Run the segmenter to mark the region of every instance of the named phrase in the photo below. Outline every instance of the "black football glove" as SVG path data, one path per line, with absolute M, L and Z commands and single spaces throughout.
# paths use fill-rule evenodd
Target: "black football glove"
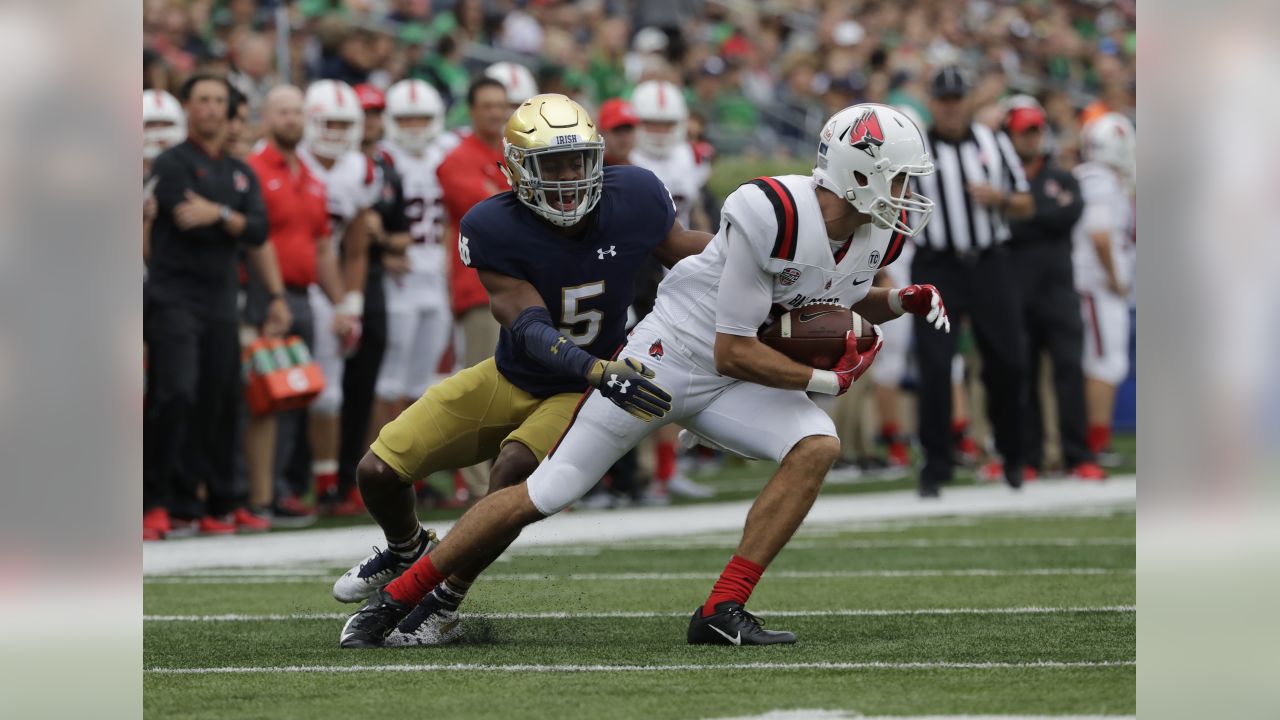
M 655 377 L 654 372 L 635 359 L 628 358 L 621 361 L 598 360 L 587 374 L 588 381 L 599 390 L 600 394 L 635 417 L 646 422 L 663 417 L 671 410 L 671 395 L 650 379 Z

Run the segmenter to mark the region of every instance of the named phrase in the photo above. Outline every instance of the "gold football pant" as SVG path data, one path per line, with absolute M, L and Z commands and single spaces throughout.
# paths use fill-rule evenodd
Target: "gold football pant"
M 383 427 L 370 449 L 408 482 L 419 480 L 437 471 L 467 467 L 481 461 L 493 459 L 507 442 L 518 442 L 526 446 L 540 462 L 563 433 L 581 397 L 579 393 L 563 393 L 544 398 L 535 397 L 512 384 L 498 371 L 495 360 L 490 358 L 433 386 L 394 420 Z

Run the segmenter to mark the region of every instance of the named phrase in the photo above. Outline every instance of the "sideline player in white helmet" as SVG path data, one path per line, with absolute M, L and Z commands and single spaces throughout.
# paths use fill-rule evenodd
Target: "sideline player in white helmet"
M 654 172 L 666 185 L 676 204 L 678 216 L 686 227 L 710 231 L 709 222 L 703 213 L 693 212 L 700 198 L 702 188 L 709 178 L 710 166 L 699 163 L 687 137 L 688 111 L 683 94 L 678 86 L 664 80 L 654 79 L 637 84 L 631 100 L 638 122 L 635 135 L 636 146 L 629 157 L 632 163 Z
M 173 95 L 163 90 L 144 90 L 143 95 L 143 142 L 144 176 L 147 172 L 150 162 L 164 150 L 179 144 L 186 139 L 187 130 L 185 116 L 181 104 Z
M 436 171 L 443 158 L 457 143 L 457 135 L 444 132 L 445 103 L 433 86 L 419 79 L 405 79 L 394 84 L 387 92 L 384 119 L 387 132 L 382 148 L 390 157 L 402 181 L 412 242 L 406 252 L 408 268 L 404 273 L 388 273 L 385 279 L 388 320 L 388 341 L 376 388 L 379 418 L 395 418 L 402 406 L 420 398 L 432 383 L 437 366 L 450 338 L 451 322 L 448 287 L 448 256 L 443 242 L 444 223 L 442 195 Z
M 1085 355 L 1083 362 L 1086 386 L 1087 438 L 1090 450 L 1096 455 L 1108 449 L 1116 388 L 1128 374 L 1128 351 L 1130 328 L 1129 303 L 1136 254 L 1134 198 L 1136 179 L 1136 133 L 1133 124 L 1123 115 L 1109 112 L 1089 122 L 1081 132 L 1081 149 L 1084 161 L 1074 169 L 1086 207 L 1074 230 L 1072 258 L 1075 282 L 1080 295 L 1085 331 Z
M 359 340 L 367 262 L 367 227 L 361 216 L 375 204 L 381 191 L 381 177 L 373 163 L 360 150 L 363 128 L 363 110 L 354 89 L 342 81 L 322 80 L 312 83 L 306 91 L 304 136 L 297 153 L 310 172 L 324 184 L 336 250 L 340 253 L 342 278 L 328 286 L 345 288 L 345 294 L 337 298 L 321 289 L 325 279 L 309 288 L 315 331 L 312 353 L 325 374 L 325 389 L 310 407 L 312 467 L 318 485 L 327 487 L 335 483 L 338 466 L 339 416 L 342 400 L 342 372 L 345 355 L 354 350 Z
M 535 78 L 529 69 L 522 65 L 511 62 L 498 62 L 487 67 L 483 74 L 499 81 L 507 89 L 508 101 L 513 111 L 530 98 L 539 93 Z
M 635 145 L 629 156 L 630 163 L 652 171 L 666 186 L 676 206 L 677 216 L 686 228 L 711 231 L 710 222 L 705 213 L 698 211 L 701 192 L 709 176 L 709 165 L 700 165 L 687 138 L 688 110 L 680 87 L 664 80 L 655 79 L 642 82 L 634 89 L 631 104 L 636 116 Z M 691 480 L 680 471 L 674 460 L 678 429 L 675 425 L 662 428 L 654 436 L 658 458 L 648 499 L 661 502 L 667 495 L 700 498 L 712 497 L 715 491 L 709 486 Z M 662 267 L 655 267 L 658 274 L 663 272 Z
M 814 174 L 756 178 L 727 197 L 720 231 L 702 253 L 681 260 L 660 286 L 656 309 L 634 329 L 619 357 L 654 370 L 654 381 L 671 391 L 671 411 L 648 422 L 624 411 L 599 392 L 588 396 L 555 449 L 524 483 L 490 493 L 459 520 L 441 543 L 386 589 L 403 605 L 392 614 L 386 606 L 370 603 L 343 630 L 377 639 L 415 597 L 425 598 L 402 627 L 409 634 L 442 609 L 431 590 L 456 570 L 479 568 L 526 526 L 564 509 L 586 492 L 620 456 L 659 425 L 676 421 L 702 437 L 743 456 L 774 460 L 781 464 L 749 511 L 741 543 L 705 603 L 693 613 L 687 633 L 688 643 L 742 646 L 796 642 L 794 633 L 766 630 L 744 607 L 756 582 L 807 515 L 840 448 L 833 424 L 805 393 L 843 394 L 870 366 L 880 345 L 860 353 L 853 338 L 833 370 L 815 370 L 763 345 L 756 335 L 777 304 L 791 310 L 819 300 L 851 306 L 870 322 L 887 322 L 907 312 L 923 315 L 936 329 L 947 330 L 950 324 L 937 289 L 927 285 L 895 289 L 871 287 L 875 272 L 894 261 L 903 244 L 922 229 L 933 211 L 931 201 L 911 194 L 910 179 L 934 171 L 920 130 L 889 106 L 864 104 L 836 112 L 822 131 Z M 609 391 L 629 391 L 633 386 L 614 375 Z

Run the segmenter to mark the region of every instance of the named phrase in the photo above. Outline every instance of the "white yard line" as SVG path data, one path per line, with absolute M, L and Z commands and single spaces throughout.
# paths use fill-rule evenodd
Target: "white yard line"
M 457 671 L 466 672 L 545 673 L 709 671 L 741 670 L 858 670 L 1029 669 L 1056 669 L 1134 667 L 1137 661 L 1090 661 L 1068 662 L 1042 660 L 1022 662 L 863 662 L 734 663 L 645 665 L 601 665 L 475 664 L 331 665 L 252 667 L 148 667 L 145 672 L 159 674 L 269 674 L 292 673 L 425 672 Z
M 1062 568 L 1000 569 L 986 568 L 899 570 L 796 571 L 776 570 L 768 575 L 772 578 L 811 579 L 861 578 L 983 577 L 1134 575 L 1136 570 L 1129 568 L 1066 567 Z M 483 575 L 487 581 L 550 582 L 581 581 L 663 581 L 716 580 L 720 574 L 715 572 L 617 572 L 613 573 L 490 573 Z M 284 576 L 218 576 L 208 577 L 183 575 L 144 577 L 145 585 L 252 585 L 328 583 L 337 573 L 292 573 Z
M 842 525 L 859 522 L 1026 513 L 1047 513 L 1133 506 L 1136 501 L 1136 476 L 1115 477 L 1104 483 L 1083 483 L 1068 481 L 1044 481 L 1029 485 L 1016 492 L 999 485 L 948 488 L 940 500 L 922 500 L 912 491 L 821 496 L 806 520 L 807 526 Z M 199 538 L 143 544 L 143 572 L 149 575 L 204 568 L 296 565 L 305 562 L 329 562 L 339 566 L 359 560 L 371 546 L 384 544 L 381 532 L 373 526 L 216 538 Z M 567 512 L 525 529 L 515 547 L 611 543 L 740 530 L 751 500 L 660 508 L 641 508 L 602 512 Z M 453 523 L 438 523 L 435 528 L 446 533 Z
M 1094 613 L 1136 613 L 1136 605 L 1117 605 L 1112 606 L 1056 607 L 1025 606 L 1021 607 L 973 608 L 879 609 L 866 609 L 755 611 L 761 617 L 865 617 L 910 616 L 1077 614 Z M 643 619 L 648 618 L 686 617 L 689 612 L 629 611 L 611 611 L 607 612 L 559 612 L 462 614 L 465 619 L 510 620 Z M 345 619 L 351 613 L 326 613 L 262 614 L 178 615 L 143 615 L 144 622 L 284 622 Z
M 760 714 L 707 719 L 709 720 L 1118 720 L 1137 719 L 1132 715 L 1064 715 L 1042 716 L 1020 715 L 921 715 L 867 716 L 854 711 L 819 709 L 775 709 Z

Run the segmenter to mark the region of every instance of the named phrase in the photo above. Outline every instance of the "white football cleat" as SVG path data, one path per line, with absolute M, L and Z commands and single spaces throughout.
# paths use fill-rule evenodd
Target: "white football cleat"
M 676 473 L 667 481 L 666 488 L 669 495 L 700 499 L 706 499 L 716 496 L 716 491 L 712 487 L 694 481 L 680 473 Z
M 389 550 L 381 550 L 374 546 L 374 552 L 349 570 L 336 580 L 333 587 L 333 598 L 344 603 L 363 602 L 377 590 L 385 586 L 405 572 L 419 558 L 432 550 L 439 542 L 434 529 L 425 529 L 426 540 L 422 545 L 419 553 L 409 559 Z
M 429 597 L 387 635 L 383 642 L 383 647 L 441 646 L 458 641 L 465 634 L 457 611 L 435 607 Z

